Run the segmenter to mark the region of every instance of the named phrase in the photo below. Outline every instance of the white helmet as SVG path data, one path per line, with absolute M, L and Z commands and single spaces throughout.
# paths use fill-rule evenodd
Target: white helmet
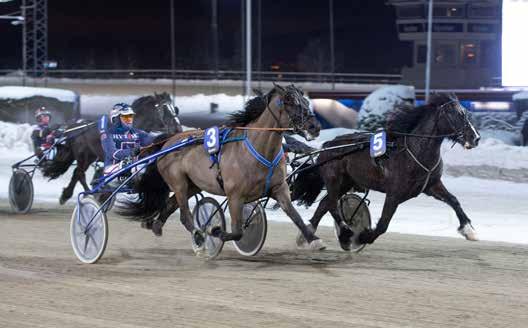
M 130 105 L 129 105 L 125 103 L 119 103 L 114 105 L 110 113 L 110 118 L 112 123 L 115 124 L 116 122 L 116 118 L 117 118 L 121 115 L 135 115 L 135 113 Z

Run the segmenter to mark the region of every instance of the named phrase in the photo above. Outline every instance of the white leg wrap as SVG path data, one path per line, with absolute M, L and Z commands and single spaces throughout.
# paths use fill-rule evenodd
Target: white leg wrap
M 468 223 L 463 227 L 459 229 L 458 228 L 458 232 L 468 240 L 473 241 L 477 241 L 479 240 L 476 232 L 472 225 Z

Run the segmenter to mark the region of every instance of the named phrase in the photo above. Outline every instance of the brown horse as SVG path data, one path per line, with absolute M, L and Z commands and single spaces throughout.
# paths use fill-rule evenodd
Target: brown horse
M 170 153 L 158 160 L 157 165 L 150 166 L 137 184 L 136 189 L 140 195 L 139 202 L 127 204 L 124 215 L 149 220 L 157 217 L 157 222 L 164 222 L 169 215 L 179 207 L 181 212 L 180 219 L 188 231 L 193 233 L 193 238 L 199 243 L 202 239 L 201 233 L 195 230 L 188 202 L 189 198 L 202 191 L 218 195 L 227 196 L 232 224 L 231 233 L 224 231 L 215 232 L 223 241 L 238 240 L 242 237 L 242 211 L 244 204 L 257 200 L 265 196 L 275 199 L 300 230 L 312 249 L 324 249 L 323 242 L 308 229 L 291 203 L 289 189 L 286 179 L 286 165 L 282 150 L 282 139 L 284 130 L 292 130 L 310 140 L 318 136 L 320 125 L 300 89 L 290 85 L 285 88 L 276 85 L 268 94 L 256 97 L 247 102 L 245 109 L 232 115 L 229 125 L 234 128 L 228 138 L 240 140 L 224 144 L 221 149 L 221 159 L 217 165 L 212 165 L 209 155 L 201 144 Z M 179 142 L 186 134 L 173 136 L 162 147 L 166 148 Z M 174 196 L 168 199 L 169 191 L 174 192 Z M 264 165 L 266 161 L 276 165 Z

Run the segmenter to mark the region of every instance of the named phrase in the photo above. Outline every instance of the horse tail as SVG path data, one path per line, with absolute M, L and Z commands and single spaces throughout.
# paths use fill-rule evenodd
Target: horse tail
M 53 160 L 44 162 L 45 165 L 42 166 L 42 172 L 44 176 L 50 179 L 56 179 L 67 171 L 74 161 L 75 160 L 73 151 L 69 144 L 64 145 L 57 145 L 56 148 L 57 152 Z
M 156 164 L 154 163 L 148 166 L 145 172 L 134 185 L 134 190 L 138 193 L 138 197 L 134 200 L 124 202 L 118 209 L 118 214 L 133 220 L 147 220 L 151 219 L 157 215 L 167 206 L 167 202 L 169 197 L 170 189 L 159 172 Z M 151 153 L 158 151 L 162 148 L 161 144 L 157 145 L 155 144 L 148 153 Z
M 317 197 L 320 193 L 324 186 L 324 181 L 320 174 L 319 167 L 311 168 L 307 168 L 311 165 L 305 164 L 300 167 L 300 170 L 305 169 L 298 174 L 290 188 L 291 190 L 291 197 L 292 201 L 298 201 L 298 204 L 307 206 L 311 206 L 315 201 Z

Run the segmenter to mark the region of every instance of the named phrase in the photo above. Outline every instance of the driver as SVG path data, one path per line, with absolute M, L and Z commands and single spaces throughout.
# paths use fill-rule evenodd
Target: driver
M 35 154 L 40 158 L 44 153 L 44 151 L 48 150 L 53 144 L 56 138 L 61 135 L 61 130 L 57 128 L 53 129 L 50 128 L 51 114 L 45 107 L 39 107 L 35 112 L 35 117 L 37 124 L 32 133 L 31 138 L 33 143 L 34 149 Z
M 135 113 L 130 105 L 123 103 L 119 103 L 114 105 L 110 113 L 110 123 L 107 116 L 102 116 L 99 121 L 100 138 L 104 154 L 104 174 L 107 175 L 112 173 L 120 168 L 120 164 L 125 160 L 133 160 L 140 154 L 140 147 L 144 147 L 151 144 L 155 136 L 139 129 L 133 127 L 134 117 Z

